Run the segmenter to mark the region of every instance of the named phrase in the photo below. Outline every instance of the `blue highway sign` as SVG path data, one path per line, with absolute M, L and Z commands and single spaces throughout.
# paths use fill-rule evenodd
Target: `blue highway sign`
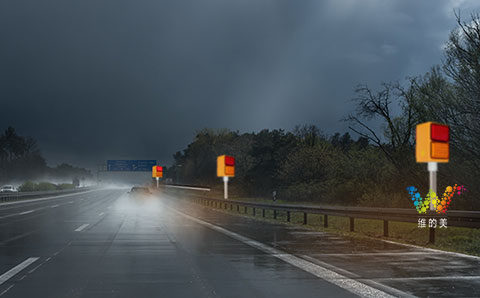
M 156 160 L 107 160 L 107 171 L 152 171 L 152 167 L 156 165 Z

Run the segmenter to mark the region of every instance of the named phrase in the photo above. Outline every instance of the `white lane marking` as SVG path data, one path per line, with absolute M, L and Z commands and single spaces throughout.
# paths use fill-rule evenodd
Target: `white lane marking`
M 406 256 L 413 255 L 411 256 L 418 255 L 432 255 L 432 253 L 427 252 L 423 251 L 420 251 L 416 252 L 387 252 L 381 253 L 383 252 L 362 253 L 343 253 L 345 254 L 339 253 L 317 253 L 313 255 L 315 256 L 322 256 L 335 257 L 366 256 Z M 441 252 L 437 252 L 439 253 L 433 253 L 436 254 L 441 254 Z
M 57 204 L 49 206 L 52 208 L 60 207 L 59 206 L 58 204 Z
M 98 215 L 101 216 L 102 216 L 106 213 L 102 212 Z
M 67 203 L 74 203 L 74 201 L 70 201 Z
M 26 237 L 32 234 L 38 230 L 32 230 L 34 231 L 27 232 L 23 234 L 18 235 L 8 239 L 1 242 L 0 241 L 0 245 L 4 245 L 10 242 Z
M 430 248 L 420 246 L 416 245 L 397 242 L 388 240 L 370 237 L 368 238 L 380 240 L 387 243 L 392 244 L 394 244 L 406 247 L 415 248 L 424 251 L 441 254 L 446 254 L 459 257 L 464 257 L 476 260 L 480 260 L 480 257 L 478 256 L 469 255 L 455 252 L 446 251 Z
M 2 296 L 10 290 L 15 284 L 13 284 L 10 286 L 5 290 L 1 293 L 0 292 L 0 296 Z
M 280 250 L 274 248 L 249 238 L 223 228 L 190 216 L 174 209 L 167 207 L 178 214 L 184 217 L 237 240 L 277 258 L 285 262 L 311 274 L 362 297 L 384 297 L 393 298 L 394 296 L 342 275 L 318 265 L 307 261 L 303 259 Z M 405 296 L 410 296 L 409 294 L 405 293 Z
M 69 194 L 55 196 L 43 198 L 33 199 L 26 199 L 22 201 L 12 202 L 0 203 L 0 206 L 11 205 L 21 204 L 25 204 L 40 201 L 49 200 L 72 196 L 76 195 L 85 194 L 91 192 L 103 190 L 106 190 L 104 189 L 96 189 L 94 190 L 90 190 L 82 192 L 73 193 Z
M 30 210 L 26 211 L 18 213 L 18 215 L 23 215 L 31 213 L 35 211 L 36 210 Z
M 383 278 L 375 278 L 376 281 L 395 281 L 426 280 L 473 280 L 480 279 L 480 276 L 432 276 L 428 277 L 413 277 Z
M 18 265 L 6 272 L 0 276 L 0 285 L 2 284 L 27 267 L 39 259 L 38 257 L 30 257 Z
M 75 230 L 76 232 L 80 232 L 85 229 L 85 228 L 89 226 L 89 224 L 84 224 L 82 225 L 76 229 Z
M 34 272 L 36 270 L 41 266 L 44 264 L 42 263 L 38 265 L 32 269 L 28 272 L 30 274 Z

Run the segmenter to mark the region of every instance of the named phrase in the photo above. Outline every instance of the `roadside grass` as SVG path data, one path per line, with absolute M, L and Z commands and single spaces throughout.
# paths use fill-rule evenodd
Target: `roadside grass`
M 429 237 L 429 228 L 419 228 L 416 223 L 409 223 L 389 221 L 389 237 L 383 237 L 383 221 L 379 220 L 365 219 L 355 219 L 355 225 L 354 232 L 349 231 L 349 217 L 328 216 L 328 228 L 324 228 L 324 216 L 317 214 L 308 214 L 307 221 L 307 225 L 303 225 L 303 213 L 297 213 L 291 212 L 290 217 L 290 222 L 287 222 L 287 213 L 284 211 L 277 211 L 277 218 L 275 221 L 273 210 L 265 210 L 265 217 L 262 217 L 262 210 L 257 207 L 254 217 L 252 208 L 248 206 L 246 214 L 243 205 L 238 212 L 235 204 L 232 211 L 229 204 L 226 210 L 224 206 L 215 209 L 230 213 L 234 213 L 239 215 L 275 223 L 284 223 L 290 225 L 300 226 L 314 230 L 333 233 L 356 238 L 373 238 L 389 240 L 401 243 L 417 245 L 425 247 L 480 256 L 480 229 L 475 229 L 455 227 L 451 227 L 443 228 L 437 227 L 435 234 L 436 241 L 434 245 L 428 243 Z M 262 201 L 272 203 L 268 200 L 248 199 L 240 199 L 236 198 L 235 200 L 255 201 L 259 202 Z M 276 201 L 280 204 L 287 204 L 293 202 L 288 202 Z

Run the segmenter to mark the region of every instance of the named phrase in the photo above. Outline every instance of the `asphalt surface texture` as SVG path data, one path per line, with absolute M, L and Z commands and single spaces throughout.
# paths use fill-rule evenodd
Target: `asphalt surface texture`
M 363 240 L 308 230 L 301 227 L 262 221 L 194 204 L 182 198 L 166 194 L 133 197 L 127 194 L 128 189 L 101 189 L 86 192 L 15 203 L 0 204 L 0 297 L 251 297 L 448 297 L 480 297 L 480 258 L 413 247 L 377 240 Z

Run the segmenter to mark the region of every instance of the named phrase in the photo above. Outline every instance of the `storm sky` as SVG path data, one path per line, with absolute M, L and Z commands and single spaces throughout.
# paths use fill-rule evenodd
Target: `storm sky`
M 298 124 L 316 124 L 326 133 L 347 131 L 346 124 L 338 121 L 352 110 L 351 101 L 354 87 L 362 82 L 376 87 L 383 81 L 395 81 L 426 72 L 432 65 L 440 63 L 443 57 L 442 48 L 455 24 L 454 8 L 467 20 L 471 12 L 479 12 L 477 1 L 333 0 L 329 1 L 231 0 L 111 0 L 2 0 L 0 6 L 0 128 L 4 130 L 8 125 L 14 126 L 20 134 L 35 137 L 50 165 L 66 162 L 91 168 L 107 159 L 157 159 L 160 164 L 171 164 L 173 153 L 184 148 L 201 128 L 225 128 L 247 132 L 276 128 L 291 129 Z

